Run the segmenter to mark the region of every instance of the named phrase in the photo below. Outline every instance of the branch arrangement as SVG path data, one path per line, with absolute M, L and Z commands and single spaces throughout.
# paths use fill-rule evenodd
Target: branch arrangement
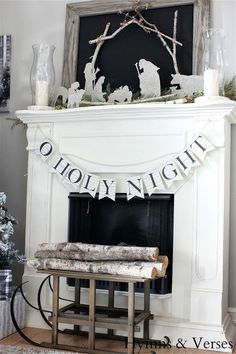
M 172 58 L 175 71 L 177 75 L 179 72 L 176 55 L 176 45 L 182 46 L 183 44 L 176 39 L 177 35 L 177 30 L 178 12 L 176 9 L 174 16 L 173 37 L 168 36 L 160 31 L 155 24 L 149 23 L 141 13 L 141 9 L 138 3 L 134 10 L 134 15 L 131 15 L 129 12 L 124 14 L 125 17 L 123 22 L 120 23 L 120 27 L 111 34 L 109 35 L 107 34 L 110 26 L 110 23 L 107 24 L 105 28 L 104 33 L 96 38 L 89 41 L 89 44 L 97 44 L 94 54 L 92 58 L 93 66 L 95 63 L 97 56 L 102 44 L 106 41 L 115 38 L 119 33 L 132 24 L 136 25 L 143 29 L 147 33 L 155 33 L 162 43 Z M 171 41 L 173 45 L 172 49 L 168 44 L 167 40 Z

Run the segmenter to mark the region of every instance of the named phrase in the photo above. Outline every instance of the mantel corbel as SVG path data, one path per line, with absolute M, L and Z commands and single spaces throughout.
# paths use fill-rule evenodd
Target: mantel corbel
M 39 144 L 42 140 L 44 136 L 51 137 L 52 135 L 53 127 L 53 123 L 43 123 L 39 124 L 29 123 L 27 126 L 27 138 L 28 144 L 26 149 L 29 151 L 34 150 L 38 147 Z

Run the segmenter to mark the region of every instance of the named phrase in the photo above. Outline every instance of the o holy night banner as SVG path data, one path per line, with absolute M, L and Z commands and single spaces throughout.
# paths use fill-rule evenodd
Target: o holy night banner
M 173 159 L 165 164 L 160 168 L 155 168 L 139 176 L 134 176 L 125 179 L 127 198 L 129 200 L 136 196 L 144 199 L 145 188 L 149 196 L 156 192 L 166 190 L 176 181 L 185 179 L 193 168 L 202 164 L 207 153 L 216 148 L 209 142 L 207 138 L 200 134 L 197 138 Z M 36 152 L 40 155 L 43 160 L 48 163 L 53 171 L 60 177 L 63 184 L 69 185 L 71 189 L 76 190 L 80 193 L 89 193 L 94 199 L 98 191 L 98 198 L 101 199 L 106 197 L 115 201 L 116 191 L 116 180 L 109 178 L 103 178 L 85 171 L 68 160 L 58 152 L 53 142 L 46 138 L 40 144 Z

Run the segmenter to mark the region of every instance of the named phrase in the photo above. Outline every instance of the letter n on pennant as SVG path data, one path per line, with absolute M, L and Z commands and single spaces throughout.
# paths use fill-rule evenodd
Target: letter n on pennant
M 128 201 L 134 197 L 136 196 L 142 198 L 144 198 L 144 194 L 143 181 L 141 176 L 136 176 L 138 177 L 134 177 L 127 179 L 126 180 L 127 198 Z

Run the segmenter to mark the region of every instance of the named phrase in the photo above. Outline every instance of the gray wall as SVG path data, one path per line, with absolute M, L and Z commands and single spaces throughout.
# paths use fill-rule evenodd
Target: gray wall
M 0 179 L 0 190 L 5 192 L 7 196 L 7 205 L 9 212 L 18 219 L 18 223 L 15 227 L 15 232 L 12 238 L 13 242 L 15 242 L 17 248 L 23 253 L 24 251 L 25 217 L 26 194 L 27 168 L 27 155 L 25 150 L 26 144 L 25 131 L 21 128 L 17 128 L 12 131 L 11 128 L 12 123 L 6 119 L 10 115 L 2 114 L 0 113 Z M 16 263 L 13 267 L 13 275 L 14 283 L 17 284 L 21 281 L 21 277 L 23 270 L 23 266 Z
M 18 224 L 15 228 L 14 241 L 19 249 L 24 252 L 25 219 L 26 205 L 27 165 L 27 153 L 26 148 L 27 144 L 25 128 L 18 126 L 11 130 L 12 121 L 6 119 L 10 117 L 15 117 L 14 112 L 19 109 L 23 109 L 31 104 L 31 95 L 29 81 L 30 70 L 32 63 L 33 56 L 32 51 L 32 43 L 48 42 L 56 45 L 55 62 L 54 60 L 58 86 L 61 81 L 61 75 L 63 55 L 65 13 L 66 1 L 30 1 L 0 0 L 0 34 L 12 34 L 12 40 L 11 87 L 11 93 L 10 114 L 0 113 L 0 191 L 4 191 L 7 195 L 7 205 L 9 212 L 17 218 Z M 21 281 L 21 277 L 23 273 L 23 265 L 13 264 L 14 283 L 17 284 Z
M 63 55 L 65 12 L 66 3 L 77 1 L 55 0 L 31 0 L 27 1 L 21 0 L 0 0 L 0 34 L 7 33 L 12 35 L 12 47 L 11 112 L 24 108 L 31 103 L 31 97 L 29 83 L 29 76 L 33 58 L 31 46 L 35 43 L 46 42 L 54 44 L 56 48 L 54 59 L 57 85 L 60 85 Z M 17 127 L 12 131 L 10 122 L 5 119 L 6 115 L 0 113 L 0 190 L 5 192 L 8 196 L 8 208 L 19 221 L 15 234 L 15 240 L 18 247 L 23 250 L 24 243 L 26 188 L 27 154 L 25 149 L 26 145 L 25 131 L 21 127 Z M 232 77 L 236 72 L 236 0 L 211 0 L 211 24 L 215 27 L 224 29 L 226 35 L 225 40 L 225 49 L 227 61 L 226 73 L 228 77 Z M 235 160 L 236 154 L 236 127 L 232 127 L 232 161 L 231 184 L 231 211 L 230 234 L 231 239 L 230 256 L 230 281 L 229 298 L 231 307 L 236 307 L 236 281 L 235 277 L 236 265 L 236 219 L 235 215 L 236 209 L 236 164 Z M 16 277 L 19 282 L 22 270 L 17 267 Z

